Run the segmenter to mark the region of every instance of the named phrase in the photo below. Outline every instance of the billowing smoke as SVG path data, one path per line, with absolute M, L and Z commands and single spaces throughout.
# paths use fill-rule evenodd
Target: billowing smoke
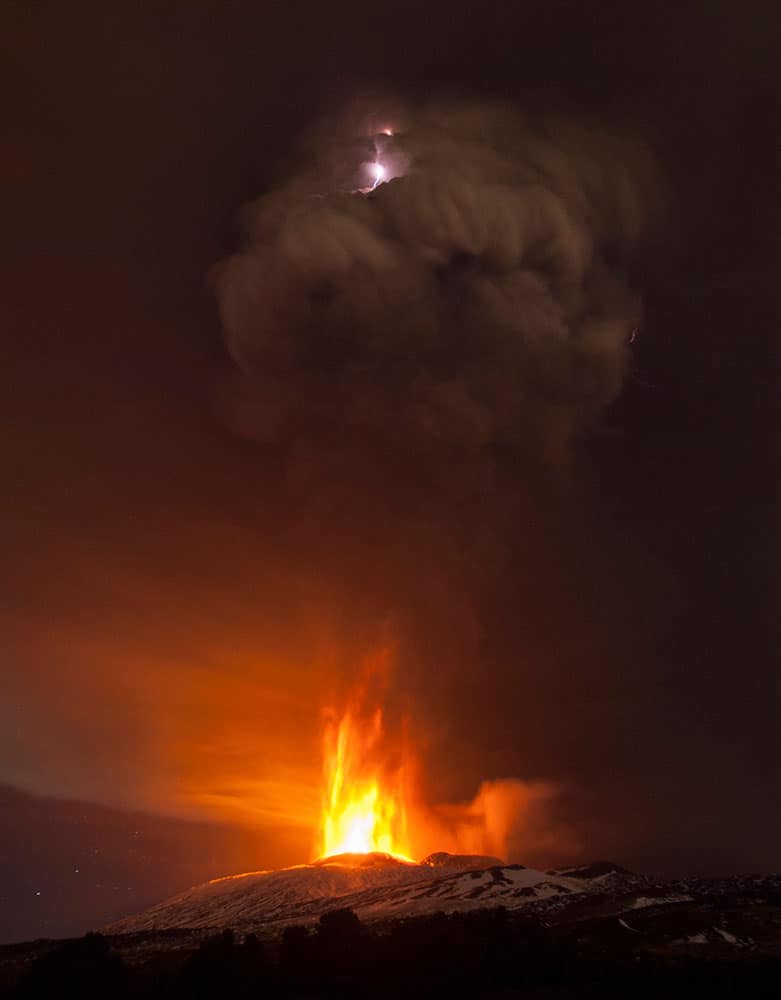
M 223 398 L 228 421 L 239 433 L 262 443 L 280 461 L 292 517 L 314 568 L 331 585 L 349 577 L 353 606 L 373 591 L 376 616 L 393 615 L 408 685 L 445 709 L 450 675 L 473 656 L 482 628 L 481 602 L 511 560 L 532 562 L 525 507 L 539 480 L 565 465 L 574 442 L 594 425 L 621 387 L 641 307 L 626 278 L 645 229 L 654 173 L 646 151 L 629 140 L 561 121 L 533 120 L 504 107 L 475 105 L 432 107 L 321 132 L 307 149 L 302 171 L 244 209 L 245 245 L 213 272 L 225 337 L 237 371 Z M 532 788 L 544 788 L 547 800 L 554 785 L 538 770 L 517 776 L 533 784 L 488 784 L 456 823 L 459 840 L 478 826 L 498 828 L 494 849 L 512 839 L 510 816 L 519 816 Z M 452 718 L 442 741 L 462 738 Z
M 232 416 L 244 431 L 267 441 L 323 446 L 338 453 L 353 447 L 427 458 L 430 473 L 441 463 L 512 452 L 561 461 L 574 435 L 590 424 L 620 388 L 639 308 L 623 277 L 626 261 L 643 232 L 649 168 L 641 150 L 620 139 L 561 123 L 535 123 L 501 107 L 468 106 L 424 110 L 393 123 L 395 133 L 311 151 L 312 167 L 246 208 L 246 242 L 240 253 L 219 265 L 215 277 L 226 341 L 244 380 Z M 371 167 L 380 158 L 389 181 L 367 190 Z

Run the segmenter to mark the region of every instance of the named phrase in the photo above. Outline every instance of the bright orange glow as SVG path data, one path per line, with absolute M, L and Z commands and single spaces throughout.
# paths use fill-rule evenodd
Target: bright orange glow
M 350 710 L 338 721 L 332 721 L 327 725 L 325 735 L 325 791 L 322 822 L 322 855 L 381 852 L 410 861 L 407 836 L 407 811 L 402 767 L 390 768 L 381 757 L 383 750 L 383 718 L 381 709 L 376 709 L 367 719 Z

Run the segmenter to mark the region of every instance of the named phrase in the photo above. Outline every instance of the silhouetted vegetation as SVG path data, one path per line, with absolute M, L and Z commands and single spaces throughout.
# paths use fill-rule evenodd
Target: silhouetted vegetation
M 109 997 L 121 998 L 127 995 L 129 983 L 127 969 L 121 958 L 111 950 L 105 938 L 99 934 L 91 933 L 82 938 L 65 943 L 34 961 L 19 983 L 18 994 L 24 998 L 46 997 L 51 999 L 92 998 L 99 1000 Z
M 280 940 L 264 942 L 251 933 L 242 938 L 229 930 L 203 940 L 197 949 L 170 955 L 166 969 L 151 961 L 133 964 L 124 961 L 102 936 L 95 934 L 62 944 L 36 959 L 6 996 L 27 1000 L 70 1000 L 74 998 L 197 1000 L 276 997 L 346 997 L 489 996 L 505 993 L 538 997 L 732 997 L 775 996 L 781 970 L 779 960 L 742 956 L 733 960 L 699 959 L 689 955 L 676 958 L 619 947 L 610 935 L 598 937 L 564 928 L 547 928 L 538 922 L 498 910 L 456 915 L 437 914 L 398 922 L 386 928 L 366 928 L 352 911 L 341 909 L 322 916 L 316 928 L 288 927 Z

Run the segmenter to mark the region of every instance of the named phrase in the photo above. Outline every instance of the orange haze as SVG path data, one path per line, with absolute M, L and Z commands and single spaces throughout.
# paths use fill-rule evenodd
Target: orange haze
M 555 791 L 546 783 L 506 779 L 483 781 L 471 802 L 456 804 L 428 804 L 422 799 L 417 779 L 420 759 L 411 746 L 408 719 L 398 724 L 396 733 L 387 725 L 383 707 L 371 698 L 379 699 L 388 682 L 392 654 L 387 648 L 365 662 L 363 678 L 342 715 L 327 711 L 324 738 L 323 804 L 316 853 L 323 856 L 345 853 L 383 852 L 407 859 L 420 858 L 435 851 L 484 854 L 507 858 L 517 837 L 523 846 L 523 831 L 540 807 Z

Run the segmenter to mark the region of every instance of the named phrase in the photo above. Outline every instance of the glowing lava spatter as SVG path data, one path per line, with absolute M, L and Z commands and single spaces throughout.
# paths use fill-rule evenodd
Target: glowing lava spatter
M 382 711 L 378 708 L 368 720 L 348 711 L 338 722 L 329 723 L 325 733 L 325 768 L 326 790 L 324 800 L 322 824 L 322 855 L 326 857 L 334 854 L 382 852 L 404 860 L 410 860 L 407 842 L 407 812 L 404 799 L 403 772 L 401 768 L 392 773 L 376 764 L 376 756 L 383 739 Z

